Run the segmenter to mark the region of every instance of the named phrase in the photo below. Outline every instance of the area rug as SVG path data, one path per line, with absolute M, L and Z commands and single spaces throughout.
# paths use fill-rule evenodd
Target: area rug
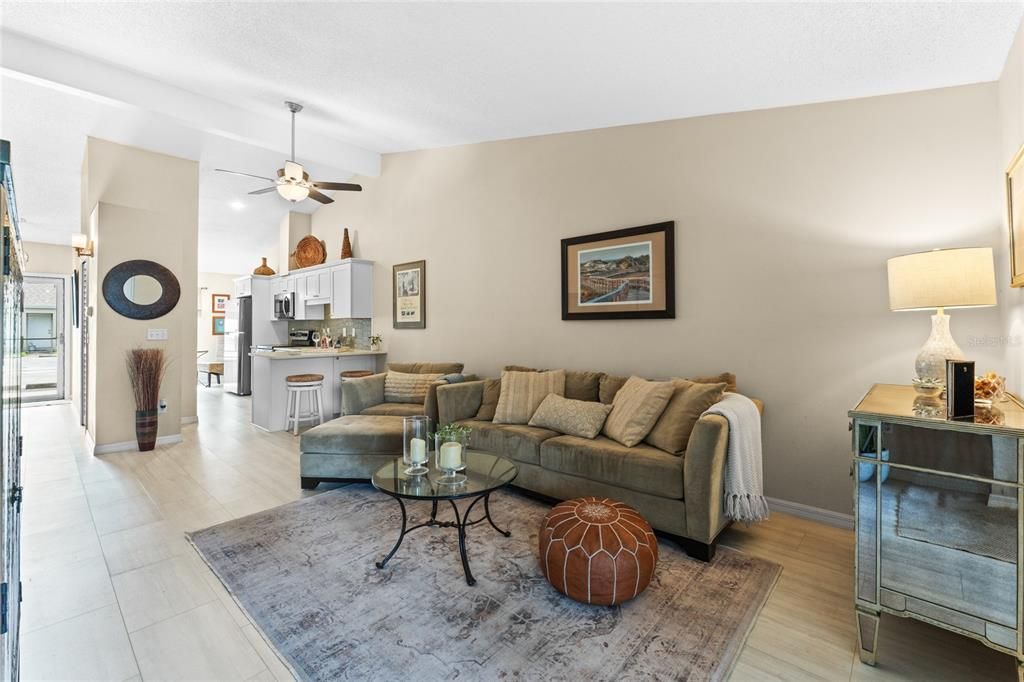
M 496 522 L 513 533 L 506 539 L 484 523 L 468 529 L 469 559 L 478 584 L 467 587 L 458 554 L 457 534 L 453 529 L 425 528 L 410 533 L 391 562 L 380 571 L 374 565 L 394 544 L 401 522 L 399 506 L 393 499 L 362 484 L 349 486 L 190 534 L 191 541 L 240 605 L 287 662 L 298 679 L 418 680 L 597 680 L 650 679 L 720 680 L 727 677 L 759 612 L 782 570 L 778 565 L 723 548 L 709 565 L 689 558 L 671 541 L 662 541 L 656 574 L 648 589 L 632 601 L 616 607 L 587 606 L 567 599 L 548 584 L 537 566 L 538 530 L 548 506 L 510 491 L 493 493 L 490 507 Z M 407 503 L 412 523 L 425 519 L 431 507 L 425 502 Z
M 1017 562 L 1017 508 L 989 507 L 987 495 L 908 484 L 898 495 L 896 532 L 902 537 L 957 549 L 1011 563 Z

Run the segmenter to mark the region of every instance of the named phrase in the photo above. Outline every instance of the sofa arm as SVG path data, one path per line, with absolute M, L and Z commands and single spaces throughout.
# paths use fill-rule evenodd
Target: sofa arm
M 443 425 L 475 417 L 481 406 L 483 397 L 484 381 L 472 381 L 454 384 L 438 386 L 436 391 L 438 415 L 438 424 Z
M 424 414 L 429 417 L 433 425 L 438 425 L 438 403 L 437 394 L 438 388 L 449 385 L 444 381 L 439 381 L 429 385 L 426 395 L 424 405 Z
M 341 386 L 342 415 L 357 415 L 369 407 L 383 403 L 386 373 L 381 373 L 366 377 L 343 380 Z
M 724 416 L 709 413 L 698 420 L 690 436 L 684 458 L 684 497 L 687 532 L 688 537 L 704 543 L 711 543 L 727 522 L 723 515 L 724 501 L 724 478 L 728 439 L 728 421 Z

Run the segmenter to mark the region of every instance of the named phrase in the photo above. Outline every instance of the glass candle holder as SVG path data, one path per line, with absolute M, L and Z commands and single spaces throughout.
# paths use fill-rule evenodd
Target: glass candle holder
M 407 466 L 405 473 L 411 475 L 422 475 L 428 472 L 427 465 L 429 454 L 430 419 L 426 416 L 403 417 L 403 461 Z
M 449 485 L 461 483 L 466 480 L 466 476 L 460 473 L 465 469 L 465 453 L 468 446 L 468 438 L 466 434 L 455 438 L 446 438 L 436 437 L 435 450 L 435 464 L 437 469 L 442 472 L 442 476 L 438 479 L 438 483 Z

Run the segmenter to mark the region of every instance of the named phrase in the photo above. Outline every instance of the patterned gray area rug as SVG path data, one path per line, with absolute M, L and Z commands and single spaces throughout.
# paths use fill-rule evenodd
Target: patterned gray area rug
M 782 570 L 779 565 L 722 548 L 710 565 L 690 559 L 672 542 L 660 542 L 657 572 L 649 588 L 636 599 L 616 607 L 587 606 L 567 599 L 548 584 L 537 566 L 538 530 L 548 506 L 513 492 L 499 491 L 492 495 L 491 511 L 498 524 L 513 531 L 509 539 L 498 534 L 485 523 L 468 529 L 469 556 L 477 586 L 465 585 L 454 529 L 426 528 L 412 532 L 386 568 L 379 571 L 373 563 L 390 549 L 401 525 L 398 503 L 367 485 L 353 485 L 189 534 L 195 547 L 301 680 L 448 680 L 452 679 L 585 680 L 659 679 L 716 680 L 727 677 L 758 614 Z M 408 503 L 411 523 L 427 518 L 431 507 L 425 502 Z M 446 520 L 453 515 L 450 508 L 438 516 Z

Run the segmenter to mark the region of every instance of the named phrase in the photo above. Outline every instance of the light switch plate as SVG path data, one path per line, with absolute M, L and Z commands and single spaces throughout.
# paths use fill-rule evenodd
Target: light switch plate
M 147 340 L 168 340 L 168 330 L 165 328 L 149 328 L 147 331 Z

